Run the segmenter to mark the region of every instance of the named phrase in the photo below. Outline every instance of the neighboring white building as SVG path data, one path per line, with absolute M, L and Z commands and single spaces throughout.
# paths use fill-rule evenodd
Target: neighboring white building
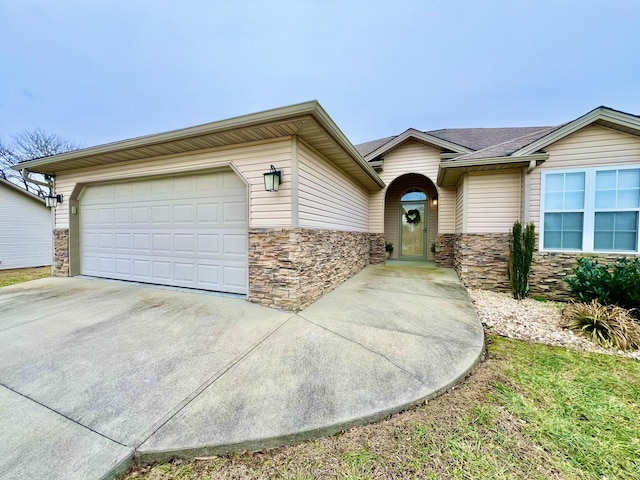
M 0 270 L 51 265 L 53 248 L 52 241 L 52 218 L 50 209 L 45 206 L 44 200 L 7 181 L 0 179 Z

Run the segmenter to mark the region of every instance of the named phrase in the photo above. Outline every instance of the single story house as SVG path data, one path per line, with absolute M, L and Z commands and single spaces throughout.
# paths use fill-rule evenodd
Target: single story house
M 6 180 L 0 178 L 0 270 L 45 266 L 52 264 L 53 251 L 51 230 L 53 221 L 50 209 L 46 207 L 44 199 L 27 191 L 20 187 Z
M 268 306 L 298 311 L 367 265 L 385 262 L 385 242 L 394 243 L 393 259 L 434 261 L 437 266 L 454 267 L 466 286 L 508 291 L 506 270 L 510 231 L 515 220 L 534 222 L 540 235 L 531 278 L 532 293 L 555 298 L 568 292 L 562 278 L 575 264 L 576 255 L 593 254 L 607 258 L 639 254 L 638 225 L 640 209 L 640 117 L 602 106 L 570 122 L 554 127 L 449 129 L 425 132 L 409 129 L 399 135 L 353 146 L 317 101 L 313 101 L 174 131 L 126 140 L 25 162 L 18 167 L 55 177 L 56 193 L 64 197 L 54 214 L 55 275 L 86 275 L 236 293 Z M 281 173 L 279 189 L 265 188 L 265 174 L 275 170 Z

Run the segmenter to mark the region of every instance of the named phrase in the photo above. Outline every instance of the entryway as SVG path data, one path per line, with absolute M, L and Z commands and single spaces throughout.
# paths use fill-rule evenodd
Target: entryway
M 436 240 L 438 229 L 438 194 L 435 184 L 426 176 L 414 173 L 399 176 L 388 186 L 385 198 L 385 207 L 384 230 L 386 242 L 393 244 L 394 248 L 390 258 L 394 260 L 415 261 L 434 261 L 435 257 L 432 247 Z

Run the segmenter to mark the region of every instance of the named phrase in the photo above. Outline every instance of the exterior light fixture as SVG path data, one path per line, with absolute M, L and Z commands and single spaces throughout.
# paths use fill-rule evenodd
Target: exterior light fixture
M 277 192 L 282 181 L 282 171 L 277 169 L 271 164 L 269 171 L 263 174 L 264 180 L 265 190 L 271 192 Z
M 50 208 L 55 208 L 59 203 L 60 205 L 63 201 L 63 195 L 59 194 L 55 195 L 51 195 L 44 197 L 45 203 L 46 206 Z
M 437 197 L 433 197 L 431 201 L 431 203 L 433 207 L 437 207 L 438 203 L 438 199 Z

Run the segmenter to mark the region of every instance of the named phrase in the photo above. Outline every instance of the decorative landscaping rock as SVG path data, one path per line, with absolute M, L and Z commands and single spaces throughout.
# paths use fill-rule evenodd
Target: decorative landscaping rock
M 515 339 L 555 346 L 570 348 L 575 350 L 621 356 L 640 360 L 640 350 L 626 352 L 603 348 L 582 337 L 560 327 L 560 313 L 564 304 L 557 302 L 542 302 L 529 298 L 520 301 L 516 300 L 509 294 L 476 289 L 470 289 L 469 292 L 487 333 L 493 334 Z

